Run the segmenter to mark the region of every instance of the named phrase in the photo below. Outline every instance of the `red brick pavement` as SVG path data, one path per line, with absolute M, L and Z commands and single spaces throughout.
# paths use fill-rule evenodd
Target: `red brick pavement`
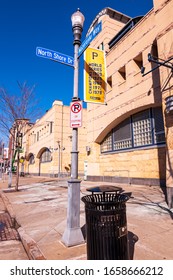
M 0 214 L 0 241 L 13 240 L 18 240 L 20 239 L 19 236 L 18 232 L 16 230 L 13 226 L 12 220 L 11 219 L 8 213 L 5 212 Z

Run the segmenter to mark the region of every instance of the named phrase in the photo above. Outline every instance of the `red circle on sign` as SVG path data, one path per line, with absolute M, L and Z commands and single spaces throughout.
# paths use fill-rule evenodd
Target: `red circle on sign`
M 76 102 L 72 104 L 71 107 L 71 111 L 74 113 L 79 113 L 81 111 L 82 107 L 80 103 Z

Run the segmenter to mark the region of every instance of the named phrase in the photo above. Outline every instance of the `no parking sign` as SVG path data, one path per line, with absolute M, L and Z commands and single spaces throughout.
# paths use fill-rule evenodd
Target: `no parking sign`
M 73 128 L 77 128 L 82 126 L 82 102 L 80 101 L 74 101 L 76 102 L 72 102 L 70 108 L 70 127 Z

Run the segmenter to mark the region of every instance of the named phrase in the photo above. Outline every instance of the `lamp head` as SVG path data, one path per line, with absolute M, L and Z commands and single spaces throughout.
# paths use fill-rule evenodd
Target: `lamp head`
M 85 18 L 83 14 L 81 13 L 79 7 L 76 12 L 72 14 L 71 19 L 72 23 L 72 27 L 76 26 L 76 25 L 81 27 L 82 29 L 83 27 L 83 26 Z

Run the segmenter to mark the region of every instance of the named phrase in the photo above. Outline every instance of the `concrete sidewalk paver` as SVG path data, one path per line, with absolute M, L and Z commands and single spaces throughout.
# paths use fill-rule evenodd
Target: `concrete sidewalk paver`
M 10 240 L 8 241 L 1 241 L 0 244 L 0 260 L 28 260 L 28 257 L 26 251 L 25 251 L 21 242 L 22 241 Z
M 0 198 L 0 260 L 27 260 L 28 256 L 19 237 L 19 235 L 16 229 L 14 228 L 13 223 L 8 213 L 1 197 Z
M 58 260 L 62 259 L 66 260 L 79 259 L 83 260 L 87 259 L 86 252 L 86 243 L 77 246 L 69 247 L 64 246 L 61 241 L 66 225 L 66 216 L 68 196 L 67 180 L 52 179 L 48 178 L 34 178 L 30 181 L 24 178 L 18 192 L 6 192 L 5 194 L 10 202 L 16 217 L 18 223 L 29 237 L 34 241 L 46 259 Z M 134 243 L 133 250 L 131 256 L 134 260 L 151 259 L 155 260 L 168 259 L 173 259 L 173 245 L 172 241 L 173 227 L 173 213 L 166 205 L 164 196 L 160 188 L 156 187 L 134 186 L 123 187 L 124 190 L 132 192 L 133 197 L 126 203 L 127 207 L 127 225 L 130 235 L 138 237 Z M 90 194 L 86 190 L 86 188 L 104 184 L 103 182 L 94 182 L 82 181 L 81 186 L 81 196 Z M 85 212 L 83 202 L 81 202 L 81 228 L 85 223 Z

